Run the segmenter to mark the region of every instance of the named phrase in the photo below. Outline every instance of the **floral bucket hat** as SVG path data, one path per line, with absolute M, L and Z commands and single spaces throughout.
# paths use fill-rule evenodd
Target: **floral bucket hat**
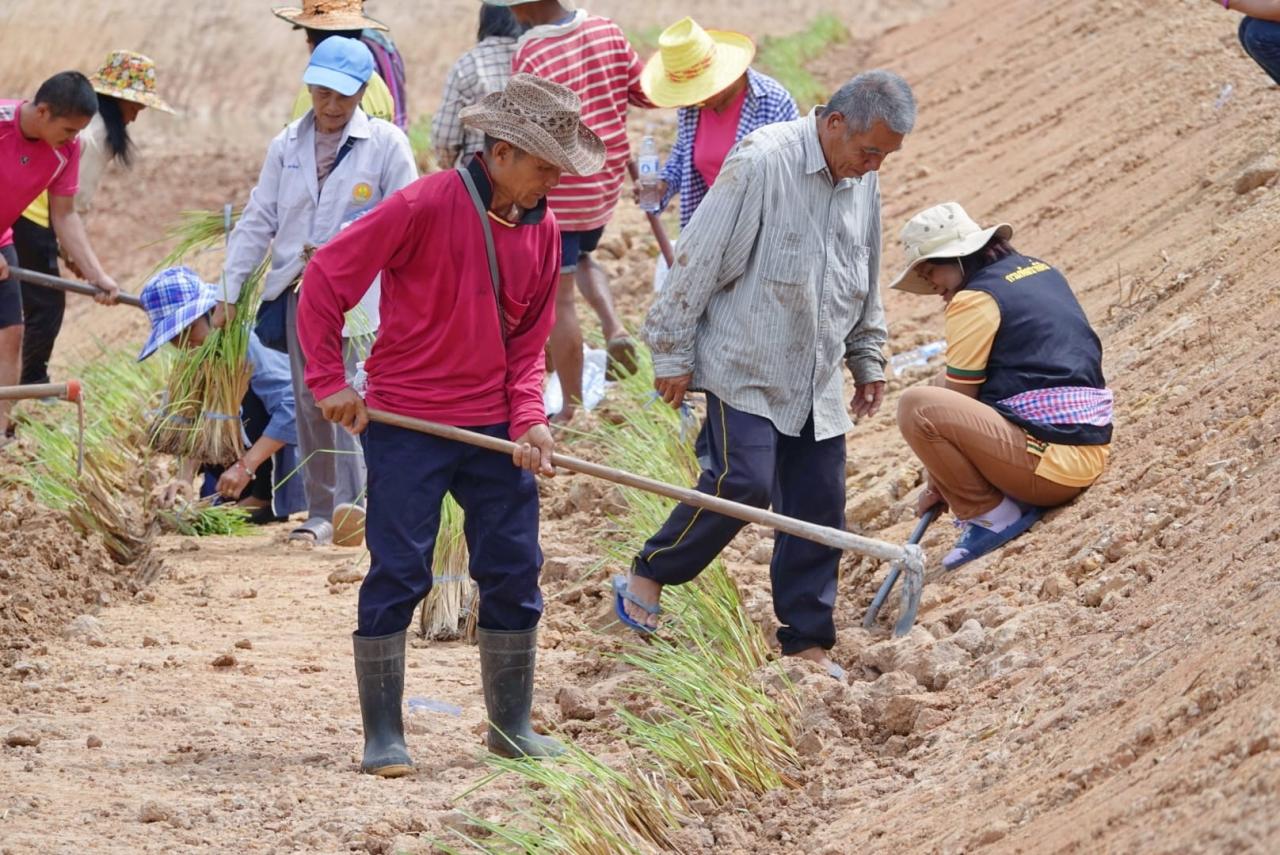
M 89 78 L 95 93 L 134 102 L 172 114 L 174 110 L 156 94 L 156 76 L 155 63 L 149 58 L 139 53 L 125 50 L 117 50 L 110 53 L 102 66 Z

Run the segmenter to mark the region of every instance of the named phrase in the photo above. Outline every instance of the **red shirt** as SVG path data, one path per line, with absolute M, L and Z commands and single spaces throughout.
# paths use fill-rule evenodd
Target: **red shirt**
M 714 184 L 725 159 L 735 143 L 748 88 L 745 84 L 734 101 L 721 113 L 705 108 L 699 109 L 698 122 L 693 149 L 694 165 L 709 188 Z
M 504 348 L 481 224 L 468 191 L 456 170 L 444 170 L 420 179 L 389 197 L 322 247 L 306 267 L 298 312 L 298 337 L 307 361 L 305 380 L 318 401 L 347 387 L 340 336 L 345 312 L 353 308 L 381 272 L 380 328 L 365 367 L 368 378 L 368 406 L 463 428 L 508 423 L 512 440 L 546 419 L 542 395 L 544 348 L 554 321 L 554 297 L 560 264 L 559 229 L 545 205 L 527 213 L 519 224 L 509 224 L 490 216 L 501 281 L 502 307 L 509 334 Z M 480 157 L 470 167 L 487 205 L 492 192 Z
M 55 196 L 74 196 L 78 190 L 78 173 L 80 154 L 80 142 L 77 138 L 55 149 L 41 140 L 30 140 L 23 135 L 20 124 L 20 107 L 25 102 L 17 100 L 0 100 L 0 230 L 0 247 L 13 243 L 11 226 L 28 206 L 47 189 Z
M 526 72 L 571 88 L 581 100 L 581 120 L 602 139 L 606 147 L 606 161 L 601 172 L 587 176 L 563 175 L 560 183 L 547 197 L 561 227 L 564 231 L 586 231 L 607 225 L 621 192 L 631 151 L 626 131 L 628 104 L 652 108 L 639 83 L 643 63 L 619 27 L 610 20 L 578 10 L 569 22 L 533 27 L 520 40 L 512 65 L 514 73 Z

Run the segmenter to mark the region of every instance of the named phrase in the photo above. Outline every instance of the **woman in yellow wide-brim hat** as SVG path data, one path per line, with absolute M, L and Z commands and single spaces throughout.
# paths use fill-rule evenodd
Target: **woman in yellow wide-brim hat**
M 115 162 L 127 168 L 131 165 L 134 150 L 128 127 L 143 109 L 150 107 L 170 114 L 175 111 L 157 94 L 156 64 L 147 56 L 128 50 L 110 52 L 102 66 L 88 78 L 98 98 L 98 112 L 80 135 L 79 188 L 75 197 L 75 210 L 82 215 L 90 209 L 101 178 L 108 164 Z M 65 293 L 24 283 L 22 287 L 24 315 L 22 383 L 49 383 L 48 365 L 65 313 Z M 48 196 L 42 193 L 14 224 L 14 242 L 21 266 L 51 275 L 59 275 L 59 246 L 50 220 Z M 64 257 L 69 268 L 78 274 L 74 259 Z
M 750 67 L 756 48 L 750 37 L 736 32 L 704 29 L 689 16 L 668 27 L 659 37 L 659 50 L 644 67 L 640 83 L 646 95 L 659 107 L 679 107 L 677 139 L 668 158 L 662 177 L 663 207 L 678 193 L 681 198 L 681 226 L 686 225 L 715 179 L 731 149 L 748 134 L 765 125 L 800 118 L 794 99 L 779 82 Z

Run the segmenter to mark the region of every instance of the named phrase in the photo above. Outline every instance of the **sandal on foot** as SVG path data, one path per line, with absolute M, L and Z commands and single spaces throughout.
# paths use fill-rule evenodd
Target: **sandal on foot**
M 627 613 L 625 603 L 629 602 L 639 607 L 648 614 L 656 616 L 663 614 L 660 605 L 653 603 L 647 603 L 641 600 L 629 591 L 627 577 L 619 574 L 612 577 L 612 585 L 615 596 L 614 602 L 616 615 L 621 622 L 628 627 L 644 635 L 651 635 L 656 631 L 656 627 L 638 622 Z
M 635 342 L 629 335 L 622 335 L 609 340 L 606 346 L 607 355 L 606 380 L 615 381 L 635 373 L 638 367 Z
M 300 544 L 309 544 L 317 546 L 329 545 L 332 541 L 333 535 L 333 528 L 330 522 L 322 518 L 314 518 L 308 520 L 298 527 L 290 532 L 287 539 L 289 543 Z
M 970 522 L 950 554 L 943 561 L 943 568 L 950 571 L 992 552 L 1025 532 L 1044 515 L 1046 509 L 1032 506 L 1026 509 L 1018 520 L 998 532 Z

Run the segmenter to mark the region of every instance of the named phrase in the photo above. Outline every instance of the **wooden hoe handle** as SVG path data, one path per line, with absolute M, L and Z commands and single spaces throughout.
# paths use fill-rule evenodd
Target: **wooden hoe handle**
M 12 278 L 32 284 L 57 290 L 89 296 L 95 296 L 101 293 L 100 289 L 90 284 L 78 282 L 18 267 L 10 266 L 9 273 Z M 138 297 L 121 291 L 118 296 L 118 302 L 141 309 L 142 305 Z
M 883 560 L 897 560 L 905 556 L 904 549 L 897 545 L 861 536 L 834 528 L 811 523 L 638 475 L 626 471 L 561 454 L 554 454 L 551 461 L 554 466 L 677 500 L 682 503 L 744 521 L 761 525 L 834 548 L 853 551 Z M 368 415 L 372 421 L 429 434 L 510 455 L 516 448 L 515 443 L 457 427 L 445 425 L 369 408 Z

